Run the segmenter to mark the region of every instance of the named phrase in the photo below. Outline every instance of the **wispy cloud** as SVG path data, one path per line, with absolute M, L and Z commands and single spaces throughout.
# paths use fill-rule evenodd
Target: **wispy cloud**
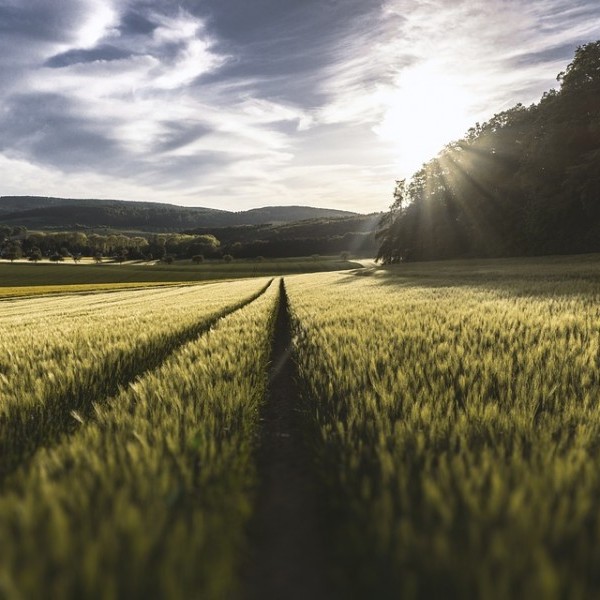
M 464 0 L 387 0 L 375 23 L 359 21 L 351 41 L 340 40 L 340 58 L 328 69 L 333 75 L 321 85 L 331 91 L 329 103 L 322 109 L 321 118 L 326 123 L 338 122 L 370 121 L 382 143 L 392 143 L 395 149 L 398 175 L 408 176 L 424 161 L 433 156 L 446 143 L 463 135 L 469 127 L 518 102 L 527 104 L 536 100 L 553 85 L 555 76 L 566 64 L 577 45 L 600 37 L 600 8 L 594 0 L 566 4 L 561 0 L 505 0 L 497 2 Z M 343 58 L 345 48 L 349 53 Z
M 565 66 L 577 45 L 600 37 L 600 8 L 595 0 L 473 0 L 389 0 L 374 2 L 359 0 L 259 0 L 206 0 L 202 4 L 188 0 L 64 0 L 60 3 L 0 1 L 0 194 L 45 194 L 158 200 L 236 209 L 278 203 L 327 205 L 367 211 L 386 207 L 395 177 L 408 174 L 447 142 L 463 134 L 470 125 L 512 105 L 536 100 Z

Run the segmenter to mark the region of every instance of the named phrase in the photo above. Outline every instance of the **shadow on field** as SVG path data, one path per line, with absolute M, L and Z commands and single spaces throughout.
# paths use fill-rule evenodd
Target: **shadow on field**
M 257 458 L 259 485 L 255 515 L 250 527 L 250 554 L 244 569 L 245 590 L 242 597 L 254 600 L 316 600 L 333 598 L 328 589 L 322 532 L 318 522 L 317 495 L 311 471 L 312 463 L 309 449 L 305 442 L 303 416 L 300 410 L 300 399 L 296 384 L 296 368 L 292 355 L 292 331 L 286 291 L 282 278 L 280 285 L 280 297 L 274 332 L 268 393 L 261 415 L 260 443 Z
M 517 297 L 527 296 L 552 297 L 600 294 L 600 255 L 587 255 L 579 257 L 547 257 L 532 259 L 499 259 L 412 263 L 387 266 L 378 266 L 354 270 L 337 280 L 336 284 L 346 284 L 354 281 L 358 278 L 369 277 L 381 284 L 399 288 L 406 287 L 419 287 L 431 289 L 448 288 L 475 288 L 485 291 L 498 292 Z

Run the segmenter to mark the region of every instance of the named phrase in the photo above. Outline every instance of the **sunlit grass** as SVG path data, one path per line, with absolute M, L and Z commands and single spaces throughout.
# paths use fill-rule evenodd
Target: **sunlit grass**
M 41 449 L 29 464 L 11 477 L 0 500 L 0 596 L 11 598 L 115 598 L 225 598 L 236 588 L 238 562 L 242 554 L 245 524 L 251 511 L 254 474 L 252 454 L 259 407 L 266 383 L 272 324 L 278 288 L 272 285 L 265 295 L 219 322 L 209 332 L 179 349 L 161 367 L 141 377 L 110 400 L 96 405 L 92 414 L 79 420 L 78 430 L 52 449 Z M 225 301 L 225 288 L 213 288 L 214 299 L 204 295 L 196 298 L 208 304 Z M 244 289 L 238 284 L 235 291 L 240 294 Z
M 124 283 L 99 283 L 64 285 L 46 285 L 26 286 L 0 287 L 0 299 L 5 298 L 19 298 L 43 295 L 74 294 L 80 294 L 102 292 L 116 290 L 126 290 L 144 288 L 153 288 L 169 286 L 194 285 L 201 285 L 201 283 L 192 281 L 188 282 L 146 282 Z
M 328 513 L 339 585 L 350 595 L 378 597 L 580 598 L 597 596 L 600 584 L 595 574 L 600 554 L 600 521 L 596 498 L 600 497 L 600 330 L 599 279 L 571 280 L 564 266 L 531 269 L 515 277 L 507 265 L 488 278 L 483 274 L 463 277 L 439 265 L 386 270 L 365 278 L 324 275 L 289 278 L 288 290 L 296 325 L 297 354 L 304 394 L 315 423 L 314 441 Z
M 42 297 L 5 302 L 0 320 L 0 478 L 17 466 L 41 445 L 51 443 L 77 424 L 71 416 L 73 410 L 85 415 L 92 410 L 93 404 L 147 370 L 153 368 L 179 346 L 203 332 L 217 319 L 259 293 L 270 280 L 258 279 L 206 285 L 103 293 L 99 295 Z
M 600 558 L 600 337 L 600 261 L 592 257 L 413 264 L 286 277 L 299 377 L 288 385 L 300 385 L 306 437 L 323 512 L 323 537 L 331 541 L 328 566 L 340 597 L 409 598 L 588 598 L 600 595 L 597 565 Z M 253 451 L 259 435 L 259 407 L 264 398 L 278 287 L 265 278 L 211 284 L 15 299 L 0 304 L 0 597 L 231 597 L 237 593 L 241 562 L 250 554 L 245 529 L 253 509 L 256 474 Z

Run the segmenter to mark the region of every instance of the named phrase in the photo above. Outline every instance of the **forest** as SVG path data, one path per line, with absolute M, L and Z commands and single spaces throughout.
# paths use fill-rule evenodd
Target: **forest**
M 23 257 L 38 262 L 47 258 L 58 261 L 71 257 L 110 257 L 122 262 L 126 260 L 189 259 L 196 257 L 219 259 L 228 255 L 234 258 L 280 258 L 347 253 L 357 256 L 373 256 L 379 247 L 375 235 L 381 213 L 363 215 L 332 209 L 297 206 L 272 206 L 233 213 L 204 208 L 109 200 L 76 200 L 35 197 L 0 197 L 0 258 L 12 261 Z M 23 202 L 22 210 L 17 210 L 19 200 Z
M 490 257 L 588 253 L 600 251 L 600 40 L 578 47 L 573 60 L 557 78 L 560 86 L 545 93 L 539 102 L 530 106 L 517 105 L 470 129 L 464 138 L 449 144 L 409 179 L 397 181 L 392 205 L 380 222 L 378 259 L 387 264 L 410 260 L 431 260 L 451 258 Z
M 102 234 L 91 231 L 30 231 L 24 226 L 12 227 L 0 224 L 0 258 L 13 261 L 24 257 L 35 262 L 47 259 L 58 262 L 70 258 L 77 259 L 81 257 L 112 258 L 120 262 L 131 260 L 221 259 L 225 256 L 243 259 L 270 258 L 283 258 L 318 255 L 329 256 L 345 253 L 355 256 L 373 256 L 377 250 L 376 229 L 380 214 L 376 214 L 341 218 L 326 218 L 305 220 L 290 223 L 235 226 L 219 228 L 207 227 L 176 233 L 125 232 L 106 230 Z

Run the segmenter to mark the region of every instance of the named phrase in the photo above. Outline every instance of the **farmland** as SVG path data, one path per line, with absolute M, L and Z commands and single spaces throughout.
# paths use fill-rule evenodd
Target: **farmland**
M 258 598 L 262 597 L 417 598 L 586 598 L 599 596 L 600 516 L 600 261 L 590 257 L 416 264 L 269 278 L 4 300 L 0 307 L 0 597 Z
M 327 503 L 327 522 L 339 587 L 348 595 L 381 597 L 582 598 L 597 596 L 600 590 L 595 568 L 600 554 L 598 503 L 600 479 L 598 475 L 600 419 L 599 405 L 600 281 L 597 261 L 549 260 L 418 265 L 392 269 L 361 278 L 327 276 L 289 281 L 288 289 L 295 322 L 300 377 L 313 426 L 313 446 Z
M 219 261 L 206 261 L 200 264 L 194 264 L 190 261 L 177 261 L 172 264 L 131 262 L 120 264 L 113 261 L 100 264 L 92 264 L 85 262 L 78 264 L 70 263 L 58 264 L 40 263 L 36 264 L 24 261 L 12 263 L 0 260 L 0 298 L 21 295 L 33 295 L 45 293 L 58 293 L 71 290 L 77 292 L 156 285 L 179 284 L 253 277 L 284 275 L 298 273 L 333 271 L 356 268 L 361 265 L 349 260 L 343 260 L 339 256 L 331 257 L 315 256 L 295 259 L 235 260 L 230 263 Z
M 257 408 L 266 380 L 270 316 L 276 299 L 276 287 L 269 288 L 244 310 L 233 311 L 232 303 L 264 291 L 267 283 L 255 281 L 191 289 L 187 299 L 179 297 L 180 314 L 162 316 L 177 295 L 167 293 L 148 311 L 149 298 L 127 296 L 116 301 L 121 313 L 112 320 L 105 339 L 100 324 L 111 309 L 99 307 L 100 315 L 81 315 L 86 324 L 76 345 L 46 362 L 73 361 L 72 369 L 103 369 L 98 378 L 111 380 L 110 368 L 126 361 L 131 347 L 152 345 L 160 352 L 174 332 L 180 331 L 177 350 L 156 369 L 142 373 L 133 381 L 132 372 L 120 373 L 120 385 L 108 398 L 95 382 L 85 386 L 85 395 L 68 395 L 67 400 L 52 388 L 41 391 L 43 415 L 47 415 L 50 402 L 63 419 L 46 418 L 52 439 L 9 478 L 0 505 L 1 537 L 14 540 L 0 549 L 0 589 L 10 597 L 152 596 L 183 597 L 197 594 L 220 598 L 230 574 L 232 549 L 238 547 L 249 508 L 250 452 Z M 4 444 L 12 454 L 27 455 L 31 438 L 25 435 L 29 420 L 23 417 L 23 435 L 15 440 L 8 427 L 3 427 Z M 42 344 L 56 355 L 67 332 L 51 331 Z M 68 308 L 59 301 L 48 301 L 63 325 L 70 322 Z M 99 358 L 92 355 L 95 346 L 87 335 L 93 329 L 107 352 Z M 195 340 L 186 331 L 194 321 L 195 335 L 213 325 L 210 331 Z M 76 411 L 66 414 L 73 396 L 79 400 Z M 7 415 L 16 403 L 9 398 L 6 402 Z M 66 380 L 64 384 L 70 391 L 76 385 Z M 82 366 L 74 359 L 82 352 Z M 164 322 L 171 333 L 160 331 Z M 144 359 L 134 362 L 140 369 Z M 112 346 L 117 352 L 109 359 Z

